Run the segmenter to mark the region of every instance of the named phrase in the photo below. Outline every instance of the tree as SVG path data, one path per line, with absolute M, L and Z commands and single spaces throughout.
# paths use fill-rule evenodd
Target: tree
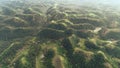
M 57 40 L 65 37 L 64 31 L 60 30 L 53 29 L 47 28 L 42 30 L 38 33 L 38 34 L 39 39 L 46 39 Z

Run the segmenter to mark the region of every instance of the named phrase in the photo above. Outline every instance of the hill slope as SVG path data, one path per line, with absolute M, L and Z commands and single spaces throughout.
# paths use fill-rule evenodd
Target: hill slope
M 57 3 L 53 1 L 54 2 L 48 3 L 46 0 L 43 4 L 41 1 L 41 4 L 28 2 L 28 3 L 20 1 L 10 1 L 0 6 L 0 68 L 120 68 L 120 31 L 119 29 L 120 25 L 119 21 L 120 21 L 119 15 L 120 17 L 119 11 L 114 11 L 110 8 L 112 7 L 106 7 L 109 9 L 103 10 L 106 8 L 100 8 L 104 6 L 91 7 L 85 6 L 80 6 L 72 4 Z

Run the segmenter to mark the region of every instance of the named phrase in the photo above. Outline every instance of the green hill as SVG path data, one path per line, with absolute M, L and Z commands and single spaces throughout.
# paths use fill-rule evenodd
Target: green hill
M 41 1 L 41 3 L 35 3 L 27 1 L 25 2 L 21 1 L 11 1 L 0 5 L 0 68 L 120 68 L 120 35 L 119 37 L 120 31 L 120 25 L 119 20 L 120 12 L 118 11 L 112 11 L 111 7 L 107 7 L 106 12 L 103 7 L 103 6 L 93 8 L 89 6 L 80 6 L 72 4 L 59 3 L 56 1 L 52 1 L 51 3 L 47 3 L 50 1 Z

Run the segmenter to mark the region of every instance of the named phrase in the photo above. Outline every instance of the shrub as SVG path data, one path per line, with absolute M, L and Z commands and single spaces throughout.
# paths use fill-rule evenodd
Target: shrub
M 85 42 L 85 46 L 89 49 L 99 49 L 99 46 L 96 46 L 98 45 L 93 42 L 89 40 L 86 40 Z
M 107 53 L 113 57 L 115 57 L 120 58 L 120 48 L 119 47 L 115 47 L 113 44 L 114 47 L 110 46 L 105 46 L 105 49 Z
M 80 17 L 76 18 L 78 17 L 74 18 L 75 17 L 71 18 L 70 17 L 70 21 L 77 24 L 80 23 L 87 23 L 91 24 L 95 26 L 100 26 L 104 25 L 104 22 L 99 20 L 100 19 L 96 19 L 84 18 L 78 18 Z
M 103 63 L 107 61 L 107 58 L 104 53 L 105 52 L 99 51 L 94 55 L 94 60 L 99 61 L 98 63 Z
M 106 40 L 107 39 L 114 39 L 119 40 L 120 38 L 120 32 L 117 32 L 111 31 L 109 32 L 105 35 Z
M 0 60 L 1 62 L 0 63 L 7 64 L 8 65 L 12 60 L 15 56 L 15 55 L 19 50 L 19 48 L 20 50 L 23 46 L 24 45 L 18 42 L 13 42 L 15 43 L 11 43 L 11 44 L 7 49 L 6 47 L 5 51 L 3 51 L 0 55 Z M 8 56 L 9 56 L 9 57 L 8 58 Z
M 66 39 L 63 39 L 61 43 L 64 48 L 68 53 L 72 54 L 73 50 L 73 46 L 69 38 L 64 38 Z
M 58 20 L 57 23 L 64 23 L 68 25 L 69 27 L 69 25 L 73 25 L 73 23 L 67 19 L 61 19 L 63 20 Z
M 95 54 L 94 54 L 93 58 L 91 60 L 88 65 L 89 68 L 105 68 L 107 67 L 103 64 L 109 61 L 108 60 L 104 53 L 101 51 L 99 51 Z
M 32 45 L 28 48 L 30 48 L 28 51 L 27 55 L 25 56 L 26 58 L 27 64 L 25 66 L 24 64 L 25 68 L 35 68 L 36 61 L 36 57 L 40 54 L 41 48 L 41 46 L 39 45 L 33 44 L 35 45 Z
M 45 56 L 43 64 L 44 64 L 45 68 L 54 68 L 53 63 L 52 65 L 52 60 L 55 55 L 55 54 L 54 50 L 50 49 L 46 50 L 46 51 L 44 55 Z
M 75 33 L 78 37 L 83 38 L 93 37 L 94 35 L 95 34 L 90 31 L 86 31 L 84 30 L 82 31 L 75 31 Z
M 32 8 L 26 8 L 23 13 L 26 14 L 36 14 L 37 12 L 32 9 Z
M 80 29 L 85 30 L 89 29 L 90 30 L 94 30 L 95 28 L 96 27 L 88 23 L 84 23 L 82 24 L 77 24 L 71 25 L 72 28 L 80 30 Z
M 18 17 L 30 23 L 28 24 L 32 26 L 35 25 L 40 25 L 47 24 L 45 23 L 47 19 L 45 18 L 47 17 L 41 14 L 17 14 L 16 17 Z
M 33 29 L 29 29 L 19 28 L 18 29 L 14 29 L 12 33 L 12 38 L 21 38 L 27 36 L 32 36 L 34 32 Z
M 2 11 L 4 15 L 15 15 L 16 14 L 15 10 L 9 7 L 2 7 Z
M 48 8 L 47 13 L 45 14 L 50 15 L 48 14 L 52 15 L 53 15 L 53 14 L 58 12 L 57 8 L 52 6 L 53 7 Z
M 38 34 L 39 39 L 54 39 L 52 40 L 60 39 L 65 37 L 64 31 L 60 30 L 58 30 L 46 28 L 46 29 L 41 30 Z
M 54 57 L 55 55 L 55 54 L 54 50 L 50 49 L 48 49 L 44 54 L 44 55 L 46 59 L 50 59 Z
M 0 40 L 9 40 L 10 39 L 12 34 L 12 30 L 8 28 L 4 28 L 0 30 Z
M 61 23 L 57 24 L 58 23 L 52 23 L 50 24 L 46 27 L 58 30 L 65 30 L 67 28 L 66 25 L 65 25 Z
M 14 17 L 9 19 L 4 21 L 6 23 L 12 26 L 21 27 L 29 25 L 28 24 L 26 21 L 18 17 Z
M 73 29 L 69 29 L 71 28 L 67 29 L 66 28 L 65 32 L 64 32 L 66 37 L 72 36 L 73 32 Z
M 28 29 L 20 28 L 12 29 L 8 28 L 4 28 L 0 30 L 0 40 L 9 40 L 17 38 L 22 38 L 28 36 L 33 36 L 34 31 L 32 30 L 34 29 Z
M 116 42 L 116 45 L 120 47 L 120 40 Z
M 47 10 L 48 20 L 50 21 L 54 20 L 67 19 L 67 14 L 63 12 L 61 12 L 55 8 L 50 8 Z
M 63 19 L 67 19 L 67 14 L 62 12 L 58 13 L 57 15 L 53 16 L 52 15 L 52 20 L 58 20 Z
M 74 68 L 88 68 L 87 63 L 88 65 L 88 63 L 92 58 L 93 53 L 91 52 L 78 49 L 74 51 L 76 52 L 73 53 L 73 62 Z

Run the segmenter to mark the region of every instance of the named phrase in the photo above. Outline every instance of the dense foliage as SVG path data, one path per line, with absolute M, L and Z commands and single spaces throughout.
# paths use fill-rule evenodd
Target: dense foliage
M 77 5 L 65 3 L 60 3 L 60 1 L 56 0 L 40 0 L 40 2 L 36 3 L 35 1 L 19 0 L 20 1 L 14 0 L 16 1 L 12 0 L 5 3 L 0 3 L 0 68 L 120 68 L 120 22 L 119 24 L 120 18 L 120 12 L 116 11 L 113 11 L 112 8 L 107 6 L 107 9 L 105 8 L 106 6 L 97 6 L 93 8 L 93 7 L 82 5 Z

